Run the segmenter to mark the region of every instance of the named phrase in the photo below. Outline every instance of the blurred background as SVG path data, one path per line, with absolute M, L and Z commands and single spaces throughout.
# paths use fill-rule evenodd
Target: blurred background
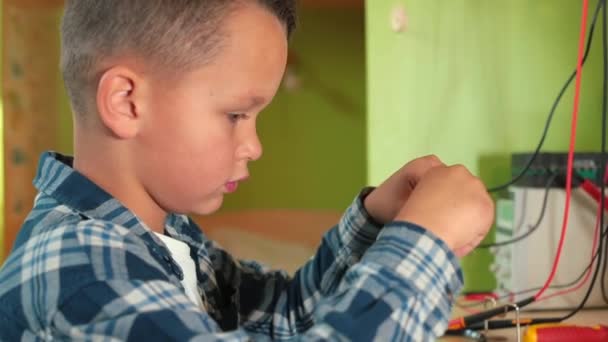
M 335 223 L 363 186 L 380 182 L 410 159 L 433 153 L 450 163 L 463 163 L 492 187 L 509 180 L 513 172 L 511 162 L 513 153 L 533 151 L 539 140 L 550 109 L 557 94 L 575 66 L 581 11 L 578 0 L 301 0 L 299 26 L 292 42 L 288 69 L 282 87 L 274 101 L 261 117 L 259 131 L 265 150 L 264 158 L 252 165 L 252 178 L 228 199 L 222 211 L 210 217 L 197 218 L 206 233 L 242 257 L 253 258 L 292 271 L 311 256 L 323 233 Z M 61 0 L 2 0 L 1 9 L 3 46 L 2 59 L 2 85 L 3 181 L 2 197 L 4 205 L 0 261 L 9 253 L 15 235 L 31 207 L 34 194 L 32 182 L 38 157 L 43 150 L 71 151 L 71 116 L 59 72 L 59 24 L 62 8 Z M 577 150 L 593 152 L 600 148 L 602 81 L 601 48 L 593 49 L 585 67 Z M 495 251 L 482 249 L 463 260 L 468 291 L 493 291 L 498 285 L 495 269 Z M 558 109 L 542 150 L 560 152 L 567 151 L 573 93 L 570 88 Z M 511 191 L 498 194 L 512 211 L 515 205 Z M 561 216 L 558 206 L 552 211 Z M 486 241 L 494 241 L 493 232 Z M 555 247 L 546 246 L 547 254 Z

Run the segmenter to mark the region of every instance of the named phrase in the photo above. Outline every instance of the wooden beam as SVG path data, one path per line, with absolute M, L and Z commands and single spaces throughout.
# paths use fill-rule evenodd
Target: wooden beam
M 4 246 L 5 255 L 10 251 L 16 235 L 32 206 L 36 191 L 32 184 L 39 156 L 43 150 L 56 148 L 59 117 L 60 86 L 59 71 L 59 19 L 63 1 L 4 0 L 2 4 L 4 49 L 2 70 L 3 74 L 3 85 L 2 90 L 4 119 Z

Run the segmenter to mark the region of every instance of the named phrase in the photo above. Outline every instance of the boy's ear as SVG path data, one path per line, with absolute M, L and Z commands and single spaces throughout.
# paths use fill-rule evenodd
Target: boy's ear
M 138 90 L 140 79 L 134 71 L 124 67 L 115 67 L 106 71 L 100 79 L 97 92 L 97 108 L 102 123 L 117 137 L 121 139 L 130 139 L 137 135 L 140 124 L 140 116 L 138 112 Z

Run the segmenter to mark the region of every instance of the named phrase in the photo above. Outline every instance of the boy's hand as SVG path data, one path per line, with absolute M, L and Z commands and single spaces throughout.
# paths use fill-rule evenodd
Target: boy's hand
M 384 224 L 394 221 L 396 216 L 408 200 L 412 192 L 422 177 L 430 170 L 435 167 L 445 165 L 435 156 L 426 156 L 412 161 L 401 168 L 366 197 L 364 205 L 366 209 L 373 219 L 379 223 Z
M 483 239 L 492 225 L 494 217 L 494 203 L 482 182 L 474 176 L 463 166 L 439 166 L 427 171 L 411 193 L 408 200 L 398 214 L 395 220 L 411 222 L 419 225 L 432 232 L 439 237 L 460 257 L 470 253 Z

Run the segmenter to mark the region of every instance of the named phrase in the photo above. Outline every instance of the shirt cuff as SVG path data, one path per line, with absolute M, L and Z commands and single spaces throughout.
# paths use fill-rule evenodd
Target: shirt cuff
M 395 270 L 399 276 L 410 280 L 419 291 L 429 291 L 430 296 L 434 289 L 440 289 L 441 292 L 434 295 L 447 295 L 456 296 L 463 287 L 463 274 L 458 259 L 445 242 L 431 232 L 417 225 L 407 222 L 393 222 L 384 226 L 379 234 L 373 248 L 369 249 L 364 258 L 368 259 L 377 260 L 382 264 Z
M 365 198 L 374 188 L 367 188 L 363 189 L 343 215 L 337 228 L 337 234 L 341 243 L 346 249 L 348 253 L 358 260 L 376 240 L 377 237 L 383 226 L 373 220 L 365 208 L 364 203 Z

